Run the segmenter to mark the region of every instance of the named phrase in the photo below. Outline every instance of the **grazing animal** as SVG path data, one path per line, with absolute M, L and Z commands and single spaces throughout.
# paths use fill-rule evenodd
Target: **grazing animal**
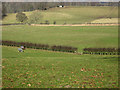
M 23 49 L 19 48 L 18 47 L 18 52 L 24 52 Z
M 23 46 L 21 46 L 21 49 L 25 50 L 25 47 Z

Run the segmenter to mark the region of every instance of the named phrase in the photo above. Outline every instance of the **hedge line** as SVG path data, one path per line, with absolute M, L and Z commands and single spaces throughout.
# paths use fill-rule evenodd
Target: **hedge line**
M 66 46 L 55 46 L 57 45 L 50 46 L 47 44 L 39 44 L 27 42 L 18 42 L 12 41 L 2 40 L 2 45 L 11 46 L 18 46 L 16 47 L 25 46 L 27 48 L 40 49 L 49 50 L 56 51 L 69 52 L 73 52 L 73 53 L 77 52 L 78 49 L 74 47 Z
M 53 45 L 55 46 L 51 46 L 51 49 L 54 51 L 62 51 L 65 52 L 63 51 L 72 52 L 76 52 L 77 50 L 77 48 L 65 46 L 59 46 Z
M 108 54 L 111 55 L 120 55 L 120 48 L 84 48 L 83 50 L 83 54 L 95 54 L 108 55 Z

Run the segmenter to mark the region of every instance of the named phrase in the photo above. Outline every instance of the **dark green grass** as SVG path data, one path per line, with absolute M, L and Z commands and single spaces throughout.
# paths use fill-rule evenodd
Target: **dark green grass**
M 80 88 L 84 87 L 89 88 L 98 88 L 96 87 L 105 88 L 114 88 L 118 87 L 118 60 L 117 56 L 110 56 L 88 55 L 80 55 L 65 53 L 46 51 L 39 50 L 35 50 L 29 49 L 25 50 L 25 52 L 21 53 L 17 52 L 17 48 L 15 47 L 9 47 L 3 46 L 2 51 L 3 49 L 2 56 L 3 54 L 2 62 L 3 68 L 2 72 L 2 76 L 3 80 L 2 79 L 3 87 L 4 88 L 10 87 L 13 88 L 63 88 L 65 87 Z M 82 68 L 84 68 L 83 70 L 82 72 Z
M 77 26 L 72 26 L 74 27 L 66 26 L 41 26 L 43 27 L 37 26 L 26 26 L 28 25 L 23 26 L 19 25 L 21 26 L 5 26 L 1 29 L 3 29 L 2 34 L 2 39 L 4 40 L 8 40 L 20 42 L 28 42 L 37 43 L 53 45 L 60 45 L 73 46 L 78 48 L 81 52 L 83 48 L 94 47 L 102 47 L 100 48 L 109 47 L 117 47 L 118 45 L 118 27 L 116 26 L 83 26 L 85 27 Z

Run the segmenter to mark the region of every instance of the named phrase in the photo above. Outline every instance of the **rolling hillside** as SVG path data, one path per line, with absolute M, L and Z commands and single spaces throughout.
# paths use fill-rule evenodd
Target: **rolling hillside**
M 19 42 L 28 42 L 41 44 L 56 45 L 68 46 L 77 47 L 79 53 L 74 53 L 58 52 L 46 50 L 37 49 L 32 49 L 26 48 L 24 52 L 18 52 L 19 47 L 7 46 L 2 45 L 2 87 L 5 88 L 92 88 L 118 88 L 118 55 L 106 55 L 78 54 L 82 53 L 84 48 L 113 48 L 111 47 L 118 48 L 118 26 L 67 26 L 61 25 L 51 26 L 35 26 L 24 24 L 26 25 L 8 25 L 2 26 L 2 40 L 7 40 Z M 118 16 L 118 11 L 117 7 L 84 7 L 72 7 L 58 8 L 54 8 L 44 11 L 35 11 L 42 14 L 43 16 L 42 20 L 36 23 L 44 23 L 47 19 L 52 25 L 54 20 L 57 24 L 64 24 L 66 21 L 66 24 L 76 24 L 90 22 L 100 22 L 105 23 L 109 21 L 109 23 L 113 22 L 117 22 Z M 12 13 L 5 17 L 2 23 L 6 24 L 15 23 L 20 23 L 16 19 L 15 13 Z M 25 12 L 29 19 L 30 14 L 34 13 L 34 11 L 30 12 Z
M 93 22 L 94 20 L 103 18 L 106 19 L 106 17 L 116 18 L 117 20 L 118 14 L 118 8 L 116 7 L 94 7 L 96 6 L 92 7 L 89 6 L 85 7 L 72 7 L 58 8 L 54 8 L 47 10 L 41 11 L 37 11 L 37 12 L 42 14 L 43 17 L 41 21 L 37 22 L 38 23 L 45 23 L 46 19 L 47 20 L 51 23 L 49 24 L 53 24 L 54 21 L 56 21 L 56 24 L 65 24 L 63 23 L 70 24 L 75 24 L 84 23 Z M 12 14 L 8 14 L 8 16 L 4 18 L 3 23 L 20 23 L 16 21 L 16 17 L 15 15 L 17 14 L 10 13 Z M 35 12 L 33 11 L 31 12 L 23 12 L 29 17 L 30 14 Z M 114 22 L 117 22 L 116 19 Z M 113 22 L 113 20 L 111 21 Z
M 26 42 L 39 43 L 53 45 L 64 45 L 77 47 L 80 50 L 78 51 L 82 51 L 83 48 L 88 47 L 117 47 L 118 45 L 118 27 L 116 26 L 86 26 L 82 27 L 78 26 L 71 27 L 67 26 L 60 26 L 56 27 L 52 26 L 47 27 L 33 26 L 23 25 L 25 26 L 18 25 L 20 26 L 4 26 L 3 28 L 2 35 L 2 39 L 4 40 L 8 40 L 20 42 Z
M 114 88 L 118 87 L 118 56 L 109 56 L 89 55 L 78 55 L 63 53 L 50 52 L 39 50 L 34 50 L 28 49 L 23 53 L 18 53 L 16 47 L 7 47 L 5 46 L 2 48 L 3 52 L 3 56 L 2 63 L 3 61 L 2 78 L 3 78 L 2 81 L 3 88 L 83 88 L 84 85 L 86 89 L 87 88 Z

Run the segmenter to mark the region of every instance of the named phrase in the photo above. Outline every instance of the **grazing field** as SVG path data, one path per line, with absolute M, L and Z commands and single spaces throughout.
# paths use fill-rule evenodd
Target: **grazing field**
M 54 45 L 69 46 L 78 48 L 79 56 L 78 53 L 57 52 L 46 50 L 25 49 L 25 52 L 18 52 L 18 47 L 2 46 L 2 82 L 3 88 L 118 88 L 118 55 L 88 55 L 84 54 L 80 55 L 84 48 L 118 48 L 118 26 L 43 26 L 21 25 L 9 25 L 7 26 L 2 26 L 2 40 L 6 40 L 20 42 L 28 42 L 40 44 L 47 44 L 51 46 Z M 42 20 L 36 23 L 44 23 L 47 19 L 52 25 L 54 20 L 57 24 L 76 24 L 90 22 L 96 22 L 105 23 L 109 21 L 104 19 L 110 19 L 109 23 L 116 22 L 118 17 L 118 7 L 91 7 L 74 7 L 56 8 L 48 9 L 50 10 L 40 11 L 36 10 L 36 12 L 41 13 L 43 16 Z M 15 13 L 6 15 L 8 16 L 3 19 L 3 24 L 19 23 L 16 19 Z M 34 13 L 34 11 L 30 12 L 25 12 L 29 19 L 30 14 Z
M 51 23 L 49 24 L 53 24 L 54 21 L 56 21 L 56 24 L 65 24 L 63 23 L 69 24 L 84 23 L 89 23 L 97 19 L 105 18 L 109 17 L 114 18 L 118 18 L 118 7 L 111 7 L 107 6 L 103 7 L 97 6 L 98 7 L 93 6 L 89 6 L 85 7 L 87 6 L 83 7 L 82 6 L 80 7 L 74 7 L 58 8 L 54 8 L 43 11 L 41 10 L 36 12 L 40 13 L 41 13 L 41 14 L 43 17 L 40 22 L 39 20 L 37 23 L 45 23 L 46 19 L 47 20 Z M 10 14 L 12 13 L 8 14 L 8 16 L 3 19 L 3 23 L 5 24 L 6 23 L 20 23 L 16 21 L 16 16 L 15 16 L 16 14 L 14 13 Z M 29 19 L 29 16 L 33 13 L 35 12 L 33 11 L 29 12 L 25 12 Z M 112 23 L 114 22 L 110 20 L 109 24 L 110 23 Z M 103 23 L 105 22 L 104 20 Z
M 52 45 L 61 45 L 72 46 L 77 47 L 80 52 L 84 49 L 82 48 L 95 47 L 103 48 L 114 47 L 118 47 L 118 27 L 116 26 L 83 26 L 84 27 L 78 26 L 71 27 L 69 26 L 50 26 L 41 26 L 43 27 L 37 26 L 30 26 L 26 25 L 24 26 L 20 25 L 18 26 L 3 26 L 2 37 L 3 40 L 8 40 L 20 42 L 27 42 L 38 43 Z
M 26 52 L 20 53 L 17 52 L 17 47 L 9 47 L 3 46 L 2 49 L 3 50 L 2 55 L 3 55 L 2 62 L 3 67 L 2 72 L 2 78 L 3 88 L 117 88 L 118 86 L 118 57 L 114 55 L 105 55 L 101 56 L 97 55 L 79 55 L 66 53 L 38 50 L 28 49 L 24 51 Z

